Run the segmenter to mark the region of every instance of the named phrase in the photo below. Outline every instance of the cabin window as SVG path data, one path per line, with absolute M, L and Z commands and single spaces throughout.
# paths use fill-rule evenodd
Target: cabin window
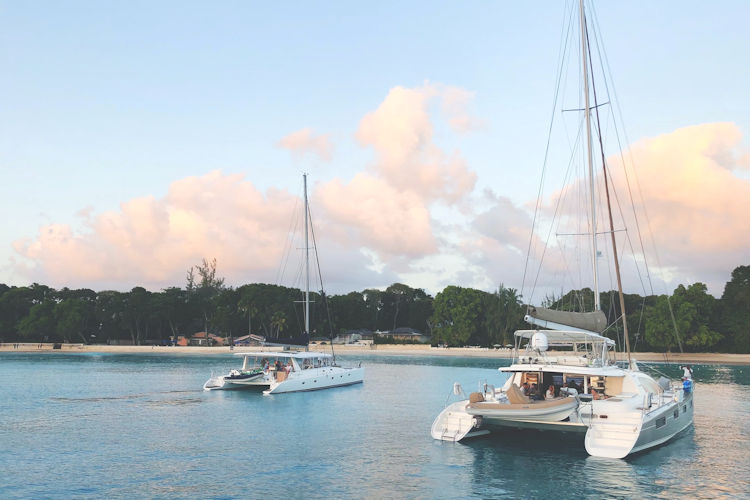
M 675 409 L 674 412 L 674 417 L 676 420 L 679 416 L 679 409 Z
M 666 425 L 666 417 L 661 417 L 656 420 L 656 427 L 657 429 Z

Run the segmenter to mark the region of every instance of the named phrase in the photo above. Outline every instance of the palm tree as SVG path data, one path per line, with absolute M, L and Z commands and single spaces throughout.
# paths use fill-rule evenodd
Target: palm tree
M 248 334 L 252 334 L 252 316 L 257 315 L 258 313 L 258 308 L 251 303 L 249 297 L 242 297 L 238 304 L 238 309 L 244 313 L 248 314 Z
M 282 311 L 277 311 L 272 315 L 271 319 L 271 323 L 272 331 L 276 330 L 276 337 L 278 337 L 280 333 L 284 331 L 286 326 L 286 322 L 287 320 L 285 315 Z

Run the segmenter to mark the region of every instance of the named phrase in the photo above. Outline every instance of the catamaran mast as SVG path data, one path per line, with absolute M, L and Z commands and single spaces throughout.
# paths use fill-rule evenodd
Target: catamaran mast
M 308 207 L 307 184 L 307 174 L 303 174 L 304 194 L 304 212 L 305 234 L 305 272 L 306 278 L 305 301 L 305 312 L 304 316 L 305 324 L 305 334 L 309 336 L 309 284 L 310 280 L 309 265 L 309 253 L 308 230 Z
M 594 291 L 594 311 L 600 310 L 599 288 L 597 262 L 597 244 L 596 239 L 597 235 L 594 170 L 593 163 L 591 131 L 591 114 L 589 98 L 589 93 L 586 33 L 586 23 L 583 0 L 579 0 L 580 23 L 581 33 L 582 68 L 585 105 L 584 110 L 586 125 L 587 149 L 587 157 L 589 177 L 590 205 L 591 231 L 591 241 L 592 263 Z
M 629 335 L 622 282 L 613 219 L 611 202 L 609 190 L 607 166 L 602 139 L 602 135 L 601 131 L 598 104 L 596 92 L 596 87 L 592 77 L 592 87 L 597 118 L 595 123 L 597 124 L 601 158 L 608 215 L 613 257 L 617 282 L 620 308 L 622 317 L 625 346 L 628 362 L 628 367 L 632 369 L 632 363 L 629 339 Z M 591 62 L 589 49 L 589 62 Z

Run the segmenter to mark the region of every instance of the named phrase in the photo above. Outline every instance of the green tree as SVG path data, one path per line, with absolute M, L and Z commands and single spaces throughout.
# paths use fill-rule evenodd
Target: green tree
M 441 292 L 437 294 L 433 302 L 434 312 L 432 317 L 434 336 L 433 343 L 443 342 L 450 345 L 465 345 L 469 342 L 487 345 L 488 341 L 486 333 L 482 328 L 484 317 L 483 309 L 486 304 L 484 298 L 487 294 L 481 291 L 469 288 L 463 288 L 455 286 L 448 286 Z
M 54 310 L 54 314 L 56 322 L 56 330 L 59 336 L 66 342 L 70 342 L 73 338 L 78 337 L 84 343 L 89 343 L 88 327 L 92 318 L 94 317 L 92 304 L 79 298 L 66 298 L 55 305 Z
M 750 353 L 750 266 L 739 266 L 733 270 L 730 281 L 726 283 L 725 287 L 712 323 L 716 325 L 717 329 L 725 334 L 725 340 L 722 346 L 731 352 L 742 353 Z
M 210 263 L 207 259 L 203 258 L 201 264 L 193 267 L 188 270 L 186 288 L 190 304 L 200 311 L 203 321 L 203 328 L 207 335 L 210 331 L 210 327 L 216 313 L 217 302 L 216 298 L 224 289 L 224 278 L 217 277 L 217 262 L 215 258 Z
M 676 288 L 670 300 L 665 296 L 660 296 L 657 300 L 655 306 L 646 313 L 646 339 L 651 346 L 658 349 L 669 350 L 679 345 L 680 339 L 685 340 L 684 344 L 692 351 L 708 349 L 716 345 L 722 338 L 721 334 L 709 328 L 709 322 L 714 312 L 716 299 L 708 294 L 706 285 L 702 283 L 696 283 L 687 287 L 680 285 Z M 671 319 L 674 314 L 674 323 Z
M 33 305 L 28 315 L 21 319 L 18 324 L 18 332 L 27 340 L 32 340 L 45 341 L 55 337 L 56 332 L 55 307 L 55 302 L 51 300 L 46 301 Z
M 120 318 L 124 326 L 130 332 L 131 340 L 134 345 L 141 345 L 141 342 L 148 338 L 150 322 L 154 313 L 152 298 L 152 293 L 146 290 L 142 287 L 135 287 L 128 294 L 123 295 L 124 305 Z
M 276 311 L 271 318 L 271 326 L 274 333 L 277 338 L 286 328 L 287 319 L 285 314 L 280 311 Z

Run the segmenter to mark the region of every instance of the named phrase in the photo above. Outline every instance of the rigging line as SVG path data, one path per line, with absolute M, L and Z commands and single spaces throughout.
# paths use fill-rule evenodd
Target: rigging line
M 606 51 L 603 49 L 604 43 L 594 5 L 592 4 L 593 21 L 597 35 L 595 39 L 597 43 L 597 50 L 602 69 L 610 77 L 603 80 L 608 95 L 613 95 L 617 110 L 617 114 L 613 114 L 613 123 L 617 140 L 630 200 L 642 254 L 644 258 L 644 265 L 652 296 L 653 294 L 653 284 L 640 228 L 640 224 L 635 207 L 631 184 L 629 179 L 627 165 L 623 153 L 623 149 L 616 118 L 619 116 L 625 141 L 628 145 L 630 142 L 624 122 L 624 114 L 620 106 L 615 85 Z M 649 230 L 649 234 L 653 235 L 648 218 L 648 214 L 642 196 L 642 192 L 636 170 L 633 167 L 633 174 L 635 178 L 638 191 L 641 195 L 641 202 Z M 631 159 L 631 165 L 635 165 L 632 149 L 629 149 L 629 155 Z M 656 251 L 655 243 L 652 237 L 652 244 L 656 255 Z M 602 47 L 598 46 L 600 38 L 602 41 Z M 612 87 L 611 94 L 609 87 L 610 81 Z M 657 265 L 660 266 L 657 253 Z
M 617 125 L 616 117 L 613 113 L 613 123 L 617 140 L 620 155 L 629 195 L 633 217 L 635 222 L 637 232 L 640 240 L 641 234 L 636 211 L 634 204 L 627 171 L 627 167 L 622 154 L 622 146 Z M 601 32 L 598 26 L 598 21 L 594 16 L 594 39 L 600 64 L 600 68 L 603 74 L 609 74 L 611 80 L 611 71 L 606 71 L 604 62 L 606 59 L 606 52 L 603 48 L 603 43 L 600 44 Z M 634 258 L 633 260 L 642 290 L 646 291 L 646 288 L 638 261 L 635 257 L 636 253 L 629 232 L 626 232 L 628 244 Z M 620 217 L 625 221 L 625 213 L 617 191 L 613 190 Z M 651 286 L 650 274 L 645 256 L 645 251 L 641 241 L 641 252 L 644 257 L 644 263 L 646 272 L 646 276 Z M 609 88 L 607 78 L 603 78 L 606 92 L 609 96 Z M 610 173 L 609 178 L 614 187 L 614 179 Z M 604 139 L 600 136 L 600 141 Z
M 307 210 L 310 222 L 310 230 L 312 237 L 314 254 L 321 290 L 321 297 L 327 314 L 329 329 L 329 337 L 331 340 L 329 343 L 331 347 L 332 357 L 333 362 L 335 365 L 335 354 L 333 344 L 333 325 L 330 310 L 328 303 L 327 295 L 324 290 L 322 275 L 321 271 L 314 227 L 312 223 L 312 214 L 308 203 Z
M 540 260 L 540 265 L 537 271 L 532 289 L 532 297 L 533 295 L 533 290 L 535 290 L 541 273 L 542 263 L 544 260 L 554 228 L 554 222 L 549 227 L 547 236 Z M 553 221 L 558 220 L 557 217 L 561 210 L 561 206 L 565 198 L 564 193 L 561 193 L 557 200 L 552 218 Z M 566 185 L 571 173 L 574 162 L 575 153 L 574 151 L 569 160 L 563 185 Z M 583 122 L 581 121 L 577 139 L 581 137 Z M 526 255 L 528 260 L 530 252 Z M 576 139 L 576 143 L 580 143 L 580 141 Z M 530 300 L 527 306 L 527 309 L 530 305 Z
M 299 219 L 298 213 L 299 197 L 295 197 L 295 203 L 291 215 L 287 235 L 284 246 L 282 250 L 282 258 L 278 268 L 277 269 L 275 284 L 280 285 L 284 277 L 290 256 L 291 252 L 291 248 L 293 241 L 293 235 L 296 234 L 296 230 Z
M 629 194 L 635 222 L 637 229 L 648 280 L 651 290 L 653 295 L 653 284 L 640 229 L 640 225 L 636 211 L 630 183 L 625 161 L 622 152 L 622 147 L 617 127 L 616 120 L 614 120 L 617 138 L 620 149 L 620 154 Z M 655 240 L 654 233 L 651 227 L 650 220 L 643 195 L 643 191 L 640 186 L 640 181 L 634 166 L 633 173 L 640 198 L 641 203 L 657 266 L 662 268 Z M 621 120 L 623 120 L 623 114 L 619 104 L 619 99 L 616 98 L 616 89 L 614 85 L 614 81 L 611 76 L 611 68 L 605 51 L 599 51 L 599 47 L 597 47 L 600 55 L 600 60 L 603 61 L 612 82 L 612 94 L 615 98 L 618 112 Z M 669 293 L 666 293 L 668 306 L 676 339 L 681 352 L 683 352 L 681 340 L 678 328 L 676 323 Z M 594 22 L 596 26 L 598 38 L 602 38 L 600 30 L 598 28 L 598 19 L 595 13 L 595 9 L 592 4 L 592 9 L 594 16 Z M 629 148 L 629 155 L 631 159 L 631 165 L 635 165 L 632 148 Z M 623 122 L 623 133 L 628 144 L 630 143 Z M 605 79 L 605 87 L 609 93 L 606 79 Z M 664 283 L 666 292 L 666 281 Z
M 566 23 L 563 23 L 563 28 L 560 35 L 561 42 L 559 47 L 558 60 L 558 72 L 554 95 L 550 122 L 544 155 L 541 179 L 531 228 L 522 279 L 521 290 L 522 297 L 525 286 L 531 249 L 539 213 L 550 149 L 552 132 L 560 89 L 560 83 L 562 76 L 562 70 L 564 63 L 566 50 L 571 29 L 571 22 L 569 17 L 566 30 Z M 538 278 L 538 273 L 531 290 L 532 297 Z M 531 302 L 530 299 L 527 303 L 527 313 L 528 313 Z M 573 11 L 569 8 L 571 17 Z

